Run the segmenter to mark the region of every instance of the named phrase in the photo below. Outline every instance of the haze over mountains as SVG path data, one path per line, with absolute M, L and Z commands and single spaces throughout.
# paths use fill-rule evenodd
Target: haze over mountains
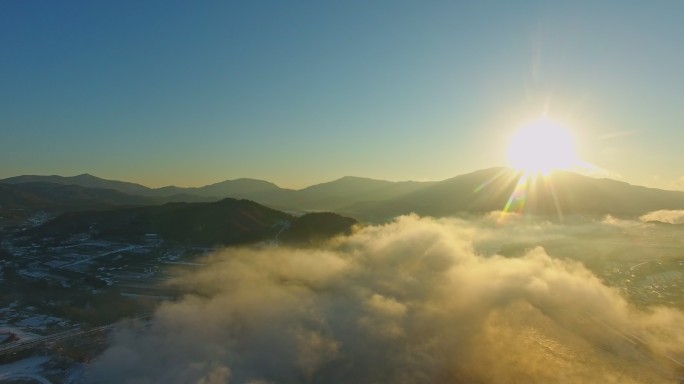
M 82 187 L 113 190 L 130 195 L 191 201 L 202 198 L 215 200 L 227 197 L 236 198 L 246 198 L 266 204 L 298 209 L 315 210 L 326 210 L 337 209 L 361 201 L 373 201 L 391 198 L 420 189 L 434 183 L 409 181 L 395 182 L 357 177 L 347 176 L 331 182 L 323 183 L 296 190 L 281 188 L 271 182 L 247 178 L 228 180 L 200 187 L 184 187 L 169 186 L 158 188 L 149 188 L 142 185 L 128 182 L 102 179 L 88 174 L 69 177 L 59 176 L 44 176 L 28 175 L 12 177 L 0 180 L 1 183 L 19 186 L 38 182 L 63 185 L 76 185 Z
M 0 180 L 0 251 L 4 251 L 0 288 L 15 295 L 5 297 L 5 310 L 13 329 L 36 331 L 30 324 L 64 324 L 46 333 L 75 332 L 95 326 L 109 327 L 126 316 L 147 316 L 150 329 L 124 325 L 104 343 L 105 338 L 74 333 L 73 344 L 85 339 L 100 349 L 79 345 L 73 348 L 89 357 L 85 366 L 46 346 L 31 353 L 59 357 L 58 368 L 37 371 L 62 383 L 69 367 L 81 367 L 75 383 L 192 382 L 407 382 L 554 382 L 611 382 L 610 378 L 639 378 L 631 382 L 668 382 L 684 373 L 681 324 L 684 318 L 681 285 L 683 270 L 681 235 L 684 219 L 684 192 L 660 190 L 558 171 L 544 177 L 529 176 L 509 168 L 488 168 L 437 182 L 397 182 L 347 177 L 297 190 L 284 189 L 266 181 L 250 179 L 230 180 L 198 188 L 154 188 L 90 176 L 22 176 Z M 3 347 L 10 352 L 23 346 L 21 339 Z M 409 367 L 409 376 L 399 373 L 396 367 Z M 657 312 L 641 308 L 659 305 Z M 501 211 L 527 215 L 504 215 Z
M 520 172 L 506 168 L 492 168 L 455 177 L 388 200 L 372 203 L 357 203 L 340 211 L 347 214 L 374 219 L 392 217 L 413 212 L 422 215 L 441 217 L 465 213 L 480 213 L 502 210 L 507 206 L 509 211 L 554 216 L 572 214 L 601 215 L 609 214 L 618 215 L 636 215 L 659 209 L 684 209 L 684 192 L 662 190 L 631 185 L 627 183 L 608 179 L 598 179 L 569 172 L 557 171 L 548 176 L 535 179 L 526 177 Z
M 135 183 L 104 179 L 88 174 L 83 174 L 69 177 L 53 175 L 49 176 L 27 175 L 12 177 L 0 180 L 0 183 L 16 185 L 37 182 L 65 185 L 76 185 L 90 188 L 109 189 L 132 195 L 155 197 L 168 197 L 190 195 L 215 198 L 230 197 L 241 197 L 241 195 L 248 195 L 282 189 L 274 184 L 265 181 L 245 178 L 224 181 L 198 188 L 185 188 L 170 186 L 159 188 L 151 188 Z
M 11 184 L 0 183 L 0 213 L 6 217 L 25 214 L 36 211 L 64 212 L 73 210 L 106 209 L 124 206 L 132 206 L 153 205 L 176 201 L 195 202 L 216 200 L 198 197 L 194 195 L 178 195 L 166 197 L 150 197 L 125 193 L 115 189 L 94 188 L 72 184 L 60 184 L 38 181 L 32 181 L 23 183 Z
M 684 209 L 684 192 L 646 188 L 608 179 L 597 179 L 569 172 L 558 171 L 546 177 L 537 179 L 525 179 L 522 173 L 509 168 L 497 167 L 478 171 L 437 182 L 417 182 L 413 181 L 395 182 L 349 176 L 297 190 L 285 189 L 267 181 L 243 178 L 194 188 L 183 188 L 171 186 L 153 189 L 139 184 L 98 178 L 87 174 L 70 177 L 56 176 L 19 176 L 0 180 L 0 206 L 27 209 L 33 208 L 88 209 L 121 206 L 133 206 L 159 204 L 169 202 L 192 202 L 215 201 L 225 198 L 248 199 L 273 208 L 297 212 L 314 211 L 332 211 L 365 220 L 382 221 L 402 214 L 413 213 L 438 217 L 501 210 L 507 207 L 511 211 L 560 216 L 570 214 L 604 215 L 608 214 L 633 216 L 660 209 Z

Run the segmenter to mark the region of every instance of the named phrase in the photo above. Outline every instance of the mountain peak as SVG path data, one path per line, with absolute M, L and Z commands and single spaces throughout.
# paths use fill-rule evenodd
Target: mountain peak
M 84 173 L 74 176 L 73 177 L 73 178 L 86 179 L 95 179 L 102 180 L 104 179 L 95 176 L 88 173 Z
M 236 179 L 232 179 L 226 180 L 212 184 L 202 187 L 203 188 L 209 188 L 219 186 L 225 186 L 230 185 L 239 186 L 250 186 L 254 188 L 265 188 L 269 189 L 274 188 L 279 188 L 277 185 L 271 182 L 263 180 L 250 178 L 238 178 Z

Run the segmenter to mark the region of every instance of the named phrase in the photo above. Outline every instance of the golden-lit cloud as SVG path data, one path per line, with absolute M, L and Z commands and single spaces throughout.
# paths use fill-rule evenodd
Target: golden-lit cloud
M 643 222 L 655 221 L 672 224 L 684 224 L 684 210 L 661 210 L 657 211 L 654 211 L 640 217 L 640 220 L 645 221 Z
M 511 225 L 500 224 L 497 213 L 473 222 L 403 216 L 385 225 L 360 227 L 350 236 L 336 239 L 316 249 L 295 249 L 282 247 L 225 249 L 205 258 L 206 267 L 186 273 L 172 282 L 188 294 L 176 301 L 163 303 L 154 315 L 152 326 L 142 331 L 124 327 L 114 335 L 112 346 L 91 365 L 86 377 L 94 382 L 139 383 L 458 383 L 518 382 L 533 383 L 669 383 L 676 374 L 670 357 L 684 355 L 684 312 L 668 307 L 636 308 L 616 289 L 606 285 L 579 261 L 555 257 L 540 246 L 524 247 L 518 256 L 500 255 L 501 245 L 512 240 L 534 244 L 545 239 L 572 244 L 574 251 L 588 258 L 606 247 L 595 243 L 598 237 L 616 232 L 613 225 L 593 222 L 564 226 L 547 222 L 530 222 L 511 214 Z M 591 232 L 594 243 L 578 244 L 578 232 Z

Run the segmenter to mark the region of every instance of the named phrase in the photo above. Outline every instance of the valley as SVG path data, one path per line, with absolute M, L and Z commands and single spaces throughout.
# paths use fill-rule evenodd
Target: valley
M 113 333 L 123 325 L 144 329 L 152 325 L 153 315 L 161 304 L 182 301 L 187 292 L 170 282 L 177 276 L 206 269 L 205 257 L 229 246 L 268 251 L 279 247 L 313 249 L 325 244 L 330 238 L 373 226 L 373 222 L 393 223 L 393 216 L 415 212 L 437 219 L 444 217 L 492 226 L 481 219 L 483 213 L 503 208 L 514 185 L 514 175 L 497 169 L 474 173 L 435 183 L 398 183 L 351 178 L 305 189 L 296 197 L 297 191 L 286 191 L 287 197 L 274 198 L 274 190 L 246 190 L 219 199 L 196 195 L 172 195 L 183 201 L 165 202 L 138 188 L 139 195 L 102 187 L 118 186 L 98 181 L 97 188 L 60 183 L 48 184 L 42 179 L 5 184 L 0 239 L 0 383 L 22 380 L 46 383 L 79 383 L 90 362 L 104 352 Z M 520 258 L 536 247 L 542 247 L 553 257 L 582 263 L 606 285 L 621 292 L 635 306 L 646 309 L 655 305 L 684 309 L 684 241 L 682 225 L 639 221 L 638 215 L 658 208 L 678 208 L 684 193 L 643 189 L 604 180 L 584 178 L 566 185 L 563 180 L 579 177 L 568 174 L 557 180 L 558 191 L 574 191 L 560 200 L 566 214 L 559 218 L 556 204 L 552 209 L 539 188 L 530 194 L 540 197 L 534 205 L 504 214 L 518 217 L 514 225 L 496 224 L 488 230 L 500 234 L 485 242 L 474 242 L 477 251 L 488 257 Z M 598 200 L 606 188 L 615 201 L 576 205 L 583 193 L 592 193 Z M 607 327 L 584 312 L 573 314 L 590 327 Z M 622 348 L 643 342 L 623 335 L 610 342 Z M 270 200 L 271 206 L 288 205 L 287 213 L 240 197 Z M 311 207 L 358 215 L 365 222 L 328 212 L 310 212 Z M 652 359 L 639 345 L 640 363 Z M 678 356 L 666 355 L 680 371 Z M 634 210 L 624 210 L 629 199 Z M 24 363 L 26 373 L 16 371 Z

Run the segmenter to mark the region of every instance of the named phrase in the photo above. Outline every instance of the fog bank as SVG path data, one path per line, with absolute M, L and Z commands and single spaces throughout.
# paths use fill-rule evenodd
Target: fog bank
M 625 227 L 608 221 L 580 226 L 563 226 L 541 222 L 529 223 L 513 216 L 514 224 L 503 224 L 492 215 L 477 221 L 403 216 L 386 225 L 358 228 L 350 237 L 338 238 L 317 249 L 294 249 L 281 247 L 225 249 L 206 258 L 207 267 L 187 273 L 171 282 L 189 293 L 180 300 L 161 304 L 150 328 L 140 331 L 124 327 L 114 335 L 111 347 L 92 364 L 86 377 L 93 382 L 117 383 L 457 383 L 547 382 L 632 383 L 674 382 L 683 372 L 674 360 L 684 357 L 684 313 L 672 307 L 634 307 L 617 288 L 609 287 L 580 262 L 603 250 L 602 236 L 608 237 Z M 523 244 L 564 243 L 559 256 L 540 246 L 524 246 L 508 255 L 501 247 L 514 240 Z M 598 237 L 580 247 L 576 231 L 589 231 Z M 573 260 L 567 257 L 575 251 L 582 254 Z

